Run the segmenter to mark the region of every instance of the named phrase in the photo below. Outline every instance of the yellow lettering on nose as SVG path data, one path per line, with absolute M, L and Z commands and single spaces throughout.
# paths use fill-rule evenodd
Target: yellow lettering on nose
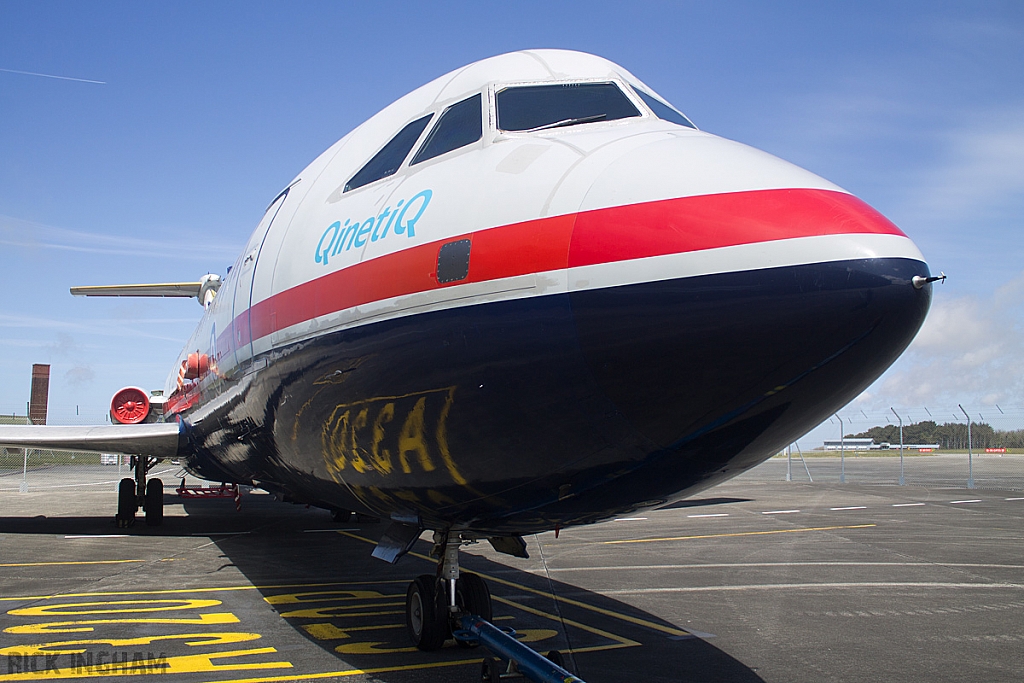
M 381 409 L 374 422 L 373 440 L 371 447 L 371 460 L 377 471 L 383 474 L 389 474 L 392 470 L 391 453 L 387 448 L 383 448 L 381 444 L 385 437 L 384 425 L 391 422 L 394 418 L 395 402 L 388 402 Z
M 345 469 L 347 462 L 345 451 L 346 447 L 345 443 L 348 431 L 350 411 L 346 410 L 339 415 L 337 415 L 342 406 L 338 406 L 329 418 L 324 424 L 322 432 L 322 443 L 329 472 L 333 475 Z
M 351 429 L 351 438 L 350 459 L 353 467 L 357 472 L 362 473 L 366 472 L 369 468 L 359 452 L 357 440 L 357 432 L 366 426 L 368 421 L 368 408 L 363 408 L 352 422 Z
M 447 397 L 439 418 L 436 433 L 436 439 L 441 456 L 454 482 L 460 485 L 466 485 L 467 481 L 458 470 L 450 452 L 447 439 L 447 421 L 453 402 L 454 389 L 448 391 Z
M 431 471 L 436 468 L 430 458 L 424 434 L 424 415 L 426 404 L 426 397 L 422 396 L 416 403 L 404 422 L 398 443 L 398 452 L 400 464 L 404 473 L 412 473 L 406 454 L 413 453 L 417 455 L 421 468 L 425 471 Z
M 336 405 L 323 423 L 321 429 L 322 456 L 328 473 L 337 483 L 344 483 L 352 488 L 372 485 L 365 478 L 390 475 L 398 471 L 405 474 L 446 470 L 452 481 L 461 486 L 467 486 L 467 479 L 460 473 L 449 446 L 447 424 L 453 405 L 456 386 L 395 396 L 382 396 Z

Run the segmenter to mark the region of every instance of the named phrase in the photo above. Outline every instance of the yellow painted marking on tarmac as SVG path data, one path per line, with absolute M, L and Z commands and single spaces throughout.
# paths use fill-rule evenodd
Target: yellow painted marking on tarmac
M 311 680 L 327 678 L 336 678 L 392 672 L 432 669 L 469 665 L 480 666 L 480 656 L 469 659 L 463 659 L 451 661 L 430 662 L 417 664 L 354 669 L 303 674 L 210 681 L 206 683 L 281 683 L 287 681 Z M 585 653 L 618 649 L 639 645 L 639 643 L 619 644 L 573 648 L 573 653 Z
M 336 590 L 334 591 L 318 591 L 282 594 L 275 595 L 263 598 L 266 602 L 273 605 L 288 604 L 300 604 L 314 602 L 319 603 L 358 600 L 396 598 L 401 597 L 404 602 L 405 595 L 386 595 L 377 591 L 359 590 Z
M 639 646 L 641 643 L 586 624 L 565 618 L 560 619 L 556 616 L 535 608 L 529 607 L 520 603 L 497 596 L 492 596 L 492 600 L 508 605 L 520 610 L 556 621 L 561 621 L 567 624 L 588 632 L 614 641 L 621 646 Z
M 197 625 L 219 625 L 233 623 L 239 623 L 239 619 L 232 613 L 210 613 L 200 614 L 198 618 L 144 618 L 87 620 L 37 623 L 14 626 L 4 629 L 5 633 L 17 634 L 64 633 L 91 632 L 95 630 L 95 625 L 124 624 L 174 624 Z
M 362 642 L 347 643 L 334 647 L 335 651 L 341 654 L 357 655 L 384 654 L 394 654 L 415 652 L 419 649 L 415 647 L 381 647 L 387 645 L 387 641 L 360 641 Z M 551 629 L 525 629 L 517 631 L 517 639 L 524 643 L 533 643 L 552 638 L 557 635 L 558 631 Z
M 562 603 L 572 605 L 590 611 L 665 633 L 672 636 L 686 636 L 691 634 L 687 631 L 615 611 L 602 608 L 576 600 L 537 589 L 480 572 L 476 572 L 481 576 L 491 581 L 512 587 L 544 597 L 550 597 Z M 338 531 L 343 535 L 368 543 L 375 544 L 373 540 L 348 532 Z M 434 562 L 432 558 L 421 554 L 411 552 L 407 554 L 429 561 Z
M 184 633 L 164 635 L 143 636 L 134 638 L 103 638 L 52 642 L 48 643 L 26 644 L 0 647 L 0 656 L 27 656 L 68 655 L 85 653 L 88 645 L 107 645 L 111 647 L 127 647 L 152 644 L 157 641 L 176 640 L 186 640 L 185 645 L 196 647 L 236 643 L 256 640 L 262 637 L 260 634 L 247 632 L 213 632 L 211 633 Z
M 128 559 L 124 560 L 85 561 L 66 561 L 44 562 L 18 563 L 1 563 L 0 567 L 22 567 L 45 566 L 85 565 L 101 565 L 110 564 L 133 563 L 145 562 L 145 560 L 139 559 Z
M 276 649 L 272 647 L 247 649 L 178 656 L 173 656 L 134 660 L 130 662 L 104 663 L 89 666 L 56 668 L 37 671 L 0 674 L 0 682 L 11 682 L 87 678 L 111 676 L 200 673 L 258 669 L 293 668 L 292 663 L 285 661 L 263 661 L 255 662 L 218 664 L 213 660 L 276 653 Z
M 629 539 L 601 542 L 605 544 L 617 544 L 663 542 L 699 539 L 764 535 L 821 531 L 868 528 L 878 526 L 875 524 L 863 524 L 859 525 L 837 526 L 760 531 L 702 535 L 641 539 Z
M 404 613 L 404 598 L 401 602 L 395 601 L 383 603 L 358 604 L 354 605 L 339 605 L 316 608 L 310 608 L 278 613 L 281 618 L 327 618 L 340 617 L 363 616 L 377 614 L 391 614 Z M 399 611 L 355 612 L 349 612 L 349 610 L 362 610 L 380 607 L 402 607 L 403 609 Z
M 400 629 L 406 627 L 406 623 L 400 623 L 377 625 L 372 625 L 340 628 L 329 622 L 323 623 L 309 624 L 302 627 L 305 631 L 318 640 L 340 640 L 350 638 L 349 633 L 367 631 Z
M 206 599 L 174 599 L 170 600 L 148 600 L 106 601 L 44 605 L 9 610 L 7 614 L 14 616 L 38 616 L 67 615 L 78 616 L 100 614 L 115 614 L 200 609 L 221 605 L 221 601 Z M 92 609 L 69 609 L 70 608 L 94 608 Z
M 400 580 L 334 582 L 316 583 L 269 585 L 252 585 L 217 587 L 131 591 L 113 591 L 70 593 L 43 595 L 0 597 L 0 601 L 15 601 L 48 600 L 60 598 L 94 597 L 144 595 L 168 595 L 177 594 L 274 589 L 291 588 L 306 588 L 357 585 L 404 584 L 409 582 Z
M 411 646 L 387 647 L 388 641 L 359 641 L 351 643 L 345 643 L 334 648 L 335 651 L 341 654 L 358 655 L 370 655 L 391 654 L 410 653 L 417 652 L 418 648 Z
M 136 662 L 100 665 L 57 675 L 53 672 L 26 672 L 0 676 L 0 681 L 39 680 L 153 673 L 192 673 L 250 669 L 291 668 L 290 662 L 269 662 L 216 665 L 212 659 L 276 652 L 274 648 L 257 649 L 165 658 L 147 663 Z M 404 581 L 361 581 L 271 585 L 265 586 L 232 586 L 144 591 L 112 591 L 0 598 L 7 601 L 58 598 L 157 595 L 291 588 L 338 587 L 365 585 L 404 584 Z M 429 669 L 479 663 L 479 658 L 426 663 L 240 679 L 218 683 L 268 683 Z M 220 623 L 237 622 L 238 618 L 229 613 L 201 615 L 198 620 L 150 619 L 118 619 L 58 622 L 11 627 L 7 632 L 32 633 L 55 633 L 93 630 L 91 624 L 112 623 Z M 56 610 L 72 608 L 136 606 L 132 609 L 112 609 L 64 612 L 71 614 L 110 613 L 194 608 L 196 603 L 222 604 L 218 601 L 176 600 L 125 600 L 93 603 L 71 603 L 24 609 L 42 611 L 37 616 L 63 613 Z M 686 631 L 672 628 L 538 590 L 513 582 L 482 574 L 485 578 L 515 588 L 674 635 L 689 635 Z M 579 622 L 563 619 L 564 623 L 599 636 L 613 642 L 573 650 L 582 653 L 639 646 L 640 643 Z M 349 637 L 346 632 L 402 628 L 402 623 L 341 629 L 333 626 L 330 634 L 325 630 L 314 634 L 312 627 L 307 629 L 313 636 Z M 322 593 L 294 593 L 278 599 L 284 604 L 316 601 Z M 557 616 L 496 596 L 497 601 L 556 622 Z M 548 639 L 553 632 L 549 629 L 535 629 L 536 640 Z M 374 543 L 369 539 L 339 531 L 338 533 L 369 543 Z M 415 557 L 432 562 L 432 558 L 413 552 Z M 358 646 L 374 648 L 375 644 L 366 643 Z M 139 605 L 163 605 L 138 608 Z M 370 616 L 371 612 L 357 615 Z M 390 612 L 373 612 L 378 615 Z
M 441 668 L 474 664 L 480 667 L 480 657 L 451 661 L 439 661 L 416 664 L 356 669 L 288 675 L 212 681 L 207 683 L 273 683 L 287 681 L 312 680 L 317 679 L 363 675 L 391 672 Z
M 490 580 L 546 597 L 551 597 L 557 601 L 610 617 L 645 627 L 674 636 L 686 636 L 691 634 L 687 631 L 612 610 L 599 607 L 580 601 L 539 590 L 492 576 L 480 573 L 481 575 Z
M 493 600 L 525 612 L 556 622 L 561 621 L 566 624 L 606 639 L 612 641 L 612 644 L 591 646 L 583 649 L 574 649 L 574 652 L 587 652 L 638 646 L 642 643 L 595 627 L 569 619 L 561 619 L 556 615 L 498 596 L 492 596 Z M 349 632 L 404 628 L 403 623 L 368 626 L 346 627 L 340 628 L 330 623 L 308 625 L 303 627 L 312 636 L 322 640 L 341 640 L 349 638 Z M 359 642 L 339 646 L 334 649 L 343 654 L 378 654 L 412 652 L 416 648 L 382 648 L 383 642 Z M 553 636 L 557 633 L 549 629 L 523 629 L 518 632 L 525 635 L 522 642 L 536 642 Z M 394 612 L 399 615 L 405 612 Z

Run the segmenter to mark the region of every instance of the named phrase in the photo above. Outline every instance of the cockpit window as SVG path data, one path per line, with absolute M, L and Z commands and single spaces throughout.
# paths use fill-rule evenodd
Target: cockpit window
M 598 121 L 604 121 L 641 116 L 639 111 L 615 83 L 576 83 L 546 85 L 507 87 L 496 94 L 498 128 L 505 131 L 522 131 L 529 132 Z
M 408 124 L 396 135 L 368 162 L 352 177 L 345 187 L 345 192 L 358 188 L 393 174 L 397 171 L 426 127 L 433 115 L 429 114 Z
M 441 115 L 420 149 L 411 161 L 410 166 L 476 142 L 482 137 L 482 124 L 481 95 L 478 94 L 448 107 Z
M 634 88 L 636 92 L 644 102 L 653 112 L 658 118 L 690 128 L 696 129 L 696 126 L 691 122 L 682 114 L 670 106 L 642 90 L 638 88 Z

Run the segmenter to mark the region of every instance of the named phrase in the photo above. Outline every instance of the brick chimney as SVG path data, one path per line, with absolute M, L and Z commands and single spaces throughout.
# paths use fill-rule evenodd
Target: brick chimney
M 34 425 L 45 425 L 47 417 L 48 391 L 50 368 L 49 364 L 32 364 L 32 375 L 31 394 L 29 410 L 29 418 Z

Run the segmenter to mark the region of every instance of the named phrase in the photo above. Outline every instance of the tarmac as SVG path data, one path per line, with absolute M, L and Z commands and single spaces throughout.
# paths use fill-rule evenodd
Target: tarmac
M 628 681 L 820 682 L 825 681 L 1020 681 L 1024 676 L 1024 494 L 1021 490 L 768 481 L 747 474 L 688 501 L 605 523 L 527 537 L 530 560 L 497 554 L 485 543 L 466 548 L 461 567 L 486 577 L 494 598 L 495 624 L 513 627 L 523 640 L 542 652 L 559 648 L 576 674 L 589 683 Z M 0 681 L 116 679 L 159 673 L 176 681 L 478 681 L 483 650 L 453 646 L 431 654 L 410 649 L 404 627 L 404 593 L 411 578 L 434 570 L 425 540 L 394 567 L 369 557 L 384 524 L 335 524 L 326 511 L 279 502 L 260 492 L 243 495 L 239 511 L 231 499 L 178 500 L 165 473 L 165 524 L 118 529 L 113 522 L 115 499 L 111 474 L 101 469 L 92 485 L 0 492 Z

